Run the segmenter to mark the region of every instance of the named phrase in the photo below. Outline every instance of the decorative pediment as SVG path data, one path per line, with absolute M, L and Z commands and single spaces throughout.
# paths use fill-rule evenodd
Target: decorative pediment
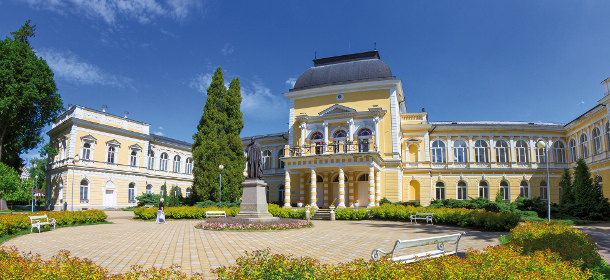
M 86 142 L 96 143 L 96 138 L 95 138 L 91 135 L 88 135 L 81 137 L 81 141 Z
M 114 139 L 106 142 L 107 146 L 116 146 L 120 147 L 120 143 L 116 140 Z
M 137 144 L 136 144 L 129 146 L 129 149 L 132 150 L 140 150 L 141 152 L 142 148 Z
M 336 114 L 355 113 L 356 113 L 356 110 L 355 109 L 344 106 L 337 104 L 336 104 L 332 106 L 319 113 L 320 116 Z
M 405 141 L 405 142 L 410 143 L 417 143 L 421 142 L 421 139 L 415 138 L 410 138 L 406 140 Z

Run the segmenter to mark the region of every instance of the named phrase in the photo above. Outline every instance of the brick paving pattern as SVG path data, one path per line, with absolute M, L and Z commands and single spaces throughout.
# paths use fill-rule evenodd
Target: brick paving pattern
M 460 242 L 459 250 L 462 255 L 467 249 L 480 249 L 499 244 L 498 237 L 507 233 L 495 232 L 486 232 L 441 225 L 411 224 L 407 222 L 364 220 L 360 221 L 313 221 L 314 227 L 309 229 L 274 231 L 206 231 L 194 228 L 197 220 L 170 220 L 165 224 L 133 219 L 133 212 L 107 211 L 108 219 L 112 224 L 71 227 L 20 236 L 5 242 L 2 246 L 15 246 L 23 251 L 40 254 L 44 258 L 49 258 L 62 249 L 70 251 L 73 256 L 89 259 L 106 268 L 112 273 L 128 272 L 132 265 L 167 267 L 174 263 L 180 264 L 185 273 L 201 272 L 208 278 L 214 279 L 209 269 L 234 264 L 236 259 L 251 251 L 270 248 L 272 253 L 277 253 L 319 258 L 321 262 L 334 264 L 360 258 L 368 260 L 373 249 L 390 250 L 396 239 L 411 239 L 462 232 L 467 232 Z M 427 249 L 417 248 L 413 252 Z

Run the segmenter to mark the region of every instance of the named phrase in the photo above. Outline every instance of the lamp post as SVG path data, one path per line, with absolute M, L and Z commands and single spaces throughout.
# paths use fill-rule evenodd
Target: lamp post
M 544 148 L 545 150 L 546 172 L 547 170 L 547 194 L 548 214 L 548 220 L 550 223 L 551 219 L 551 215 L 550 194 L 550 186 L 549 163 L 549 146 L 548 142 L 541 138 L 539 138 L 536 142 L 536 146 L 540 149 Z
M 37 175 L 35 175 L 35 184 L 33 185 L 31 193 L 32 195 L 31 204 L 32 202 L 31 212 L 34 212 L 34 203 L 35 205 L 34 198 L 35 198 L 34 194 L 34 190 L 37 185 Z M 37 164 L 33 164 L 33 171 L 36 172 Z
M 71 207 L 71 211 L 74 211 L 74 189 L 75 171 L 75 164 L 79 162 L 80 158 L 79 158 L 78 154 L 74 156 L 73 161 L 73 179 L 71 183 L 72 186 L 71 187 L 72 191 L 71 189 L 72 194 L 71 195 L 71 202 L 72 206 Z
M 219 166 L 219 171 L 220 169 L 219 175 L 220 173 L 219 180 L 220 178 L 219 187 L 220 191 L 219 192 L 219 203 L 221 202 L 222 186 L 222 171 L 224 168 L 224 167 L 221 162 L 221 164 Z

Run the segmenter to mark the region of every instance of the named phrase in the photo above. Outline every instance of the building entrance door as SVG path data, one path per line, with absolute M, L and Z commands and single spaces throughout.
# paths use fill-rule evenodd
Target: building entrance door
M 104 206 L 108 208 L 112 208 L 115 204 L 114 197 L 114 190 L 107 190 L 105 191 L 104 200 Z

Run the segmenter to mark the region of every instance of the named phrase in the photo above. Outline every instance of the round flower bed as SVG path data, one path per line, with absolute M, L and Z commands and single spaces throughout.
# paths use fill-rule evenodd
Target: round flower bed
M 314 226 L 311 222 L 303 220 L 283 218 L 275 221 L 263 222 L 254 222 L 243 219 L 232 217 L 214 218 L 208 219 L 197 224 L 195 227 L 206 230 L 243 230 L 247 231 L 262 230 L 280 230 L 291 229 L 308 228 Z

